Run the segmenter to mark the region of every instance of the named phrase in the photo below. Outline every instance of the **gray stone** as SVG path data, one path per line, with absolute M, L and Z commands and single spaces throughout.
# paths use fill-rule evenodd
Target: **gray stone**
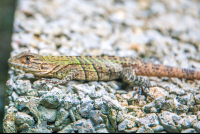
M 99 85 L 97 85 L 96 88 L 97 91 L 95 93 L 95 98 L 99 98 L 103 96 L 104 95 L 108 95 L 108 93 L 103 86 Z
M 109 109 L 108 112 L 109 112 L 108 117 L 111 124 L 114 129 L 117 129 L 117 111 L 114 109 Z
M 85 97 L 81 99 L 80 103 L 89 103 L 94 101 L 88 96 L 90 95 L 86 95 Z
M 4 118 L 3 126 L 4 132 L 9 133 L 17 133 L 17 127 L 15 123 L 15 114 L 17 111 L 18 110 L 14 107 L 9 107 L 6 112 Z
M 182 89 L 181 89 L 178 87 L 174 85 L 172 85 L 171 84 L 169 93 L 179 95 L 184 95 L 185 93 L 186 92 Z
M 125 116 L 126 112 L 120 111 L 119 111 L 117 115 L 117 122 L 122 122 L 125 118 Z
M 77 98 L 72 95 L 73 94 L 68 93 L 65 97 L 63 101 L 64 108 L 67 110 L 69 110 L 71 108 L 80 104 L 80 102 Z
M 46 121 L 52 123 L 50 122 L 55 122 L 57 113 L 57 109 L 50 109 L 40 105 L 39 104 L 38 111 L 40 113 L 40 117 L 42 121 Z
M 61 95 L 58 95 L 55 93 L 50 92 L 41 96 L 41 100 L 40 103 L 46 107 L 49 108 L 56 108 L 60 105 L 62 100 L 60 96 Z
M 95 99 L 94 102 L 94 108 L 97 109 L 101 109 L 101 108 L 103 104 L 102 98 L 97 98 L 99 99 Z
M 166 96 L 166 100 L 171 100 L 169 99 L 174 100 L 172 99 L 177 98 L 177 95 L 176 94 L 171 94 L 168 96 Z
M 21 125 L 25 123 L 26 123 L 30 126 L 31 126 L 35 125 L 35 121 L 34 120 L 32 116 L 31 118 L 31 116 L 26 114 L 26 113 L 21 112 L 17 112 L 15 116 L 15 122 L 17 125 Z
M 19 96 L 14 90 L 11 95 L 14 102 L 15 100 L 16 102 L 16 100 Z
M 32 83 L 34 84 L 32 85 L 34 89 L 38 89 L 38 91 L 48 91 L 53 87 L 47 84 L 41 84 L 43 83 L 39 80 Z
M 198 132 L 200 133 L 200 121 L 197 121 L 197 122 L 193 124 L 193 128 Z
M 103 95 L 102 100 L 108 107 L 111 107 L 115 109 L 122 109 L 121 105 L 118 101 L 113 99 L 109 96 L 105 95 Z
M 173 112 L 174 110 L 174 100 L 170 99 L 168 100 L 166 100 L 163 104 L 161 108 L 161 109 L 166 111 Z
M 166 9 L 164 3 L 159 2 L 155 2 L 155 3 L 151 5 L 150 9 L 153 14 L 159 14 L 160 15 L 165 13 L 166 11 Z
M 182 126 L 180 126 L 182 123 L 182 118 L 179 116 L 173 113 L 166 111 L 162 111 L 162 112 L 158 114 L 158 117 L 161 124 L 165 129 L 167 132 L 173 132 L 177 133 L 180 132 L 180 127 Z
M 72 86 L 74 89 L 72 90 L 76 91 L 74 92 L 81 91 L 86 95 L 88 95 L 92 98 L 95 97 L 95 91 L 96 93 L 95 89 L 95 85 L 90 86 L 87 84 L 81 84 L 77 85 L 73 84 Z
M 163 105 L 164 106 L 166 102 L 164 98 L 162 97 L 158 97 L 160 98 L 157 98 L 152 102 L 145 105 L 144 106 L 144 111 L 147 113 L 154 112 L 161 109 L 162 107 L 163 109 Z
M 109 132 L 115 132 L 115 130 L 112 126 L 109 120 L 107 115 L 103 114 L 101 114 L 102 120 L 103 118 L 103 123 L 105 124 L 108 131 Z
M 183 133 L 194 133 L 195 131 L 195 129 L 193 128 L 186 128 L 188 129 L 184 129 L 180 132 Z
M 94 107 L 92 103 L 90 102 L 85 102 L 87 103 L 82 103 L 79 108 L 78 111 L 81 115 L 81 116 L 85 118 L 86 117 L 88 117 L 88 115 L 90 112 Z
M 152 127 L 153 131 L 156 132 L 160 132 L 164 130 L 164 127 L 160 125 L 155 125 L 157 126 Z
M 194 96 L 195 100 L 196 103 L 199 104 L 200 104 L 200 94 L 198 94 Z
M 105 124 L 98 124 L 100 125 L 96 125 L 94 128 L 96 133 L 108 133 L 108 129 L 107 131 L 106 126 Z
M 139 127 L 137 131 L 137 133 L 154 133 L 154 132 L 151 127 L 150 127 L 147 125 L 143 125 Z
M 119 123 L 118 128 L 119 131 L 123 131 L 127 128 L 128 120 L 126 118 L 123 122 Z
M 82 118 L 79 112 L 78 113 L 78 108 L 77 107 L 73 107 L 69 110 L 69 114 L 73 122 L 74 121 L 79 120 L 82 119 Z M 74 119 L 75 119 L 76 120 L 74 120 Z
M 180 103 L 184 105 L 191 106 L 193 106 L 195 104 L 194 95 L 192 93 L 188 93 L 188 94 L 181 96 L 180 96 L 177 98 Z M 197 103 L 197 102 L 196 101 L 196 103 Z
M 69 112 L 65 110 L 65 109 L 61 107 L 61 109 L 60 107 L 57 113 L 56 119 L 55 126 L 59 126 L 64 123 L 67 118 L 68 118 L 69 114 Z
M 108 86 L 108 84 L 104 82 L 101 82 L 101 84 L 105 89 L 108 93 L 110 93 L 115 94 L 116 92 L 117 91 L 112 88 L 113 87 Z
M 11 95 L 13 91 L 13 87 L 16 86 L 13 80 L 14 79 L 9 79 L 8 81 L 7 79 L 6 86 L 8 87 L 7 90 L 5 90 L 8 95 Z
M 125 120 L 120 123 L 119 123 L 118 127 L 118 131 L 124 131 L 128 129 L 128 131 L 131 131 L 132 128 L 137 126 L 135 122 L 131 121 L 132 120 L 125 119 Z M 132 131 L 133 131 L 133 130 L 132 129 Z
M 89 119 L 94 123 L 94 127 L 95 126 L 101 123 L 103 119 L 102 119 L 101 115 L 101 111 L 97 110 L 91 110 L 89 114 Z
M 61 130 L 56 133 L 70 133 L 74 130 L 73 125 L 75 124 L 72 123 L 66 126 Z
M 140 119 L 136 121 L 138 121 L 138 125 L 140 126 L 143 125 L 154 126 L 159 125 L 159 123 L 158 116 L 154 113 L 150 113 L 152 114 L 148 114 L 144 117 L 142 118 L 138 118 Z
M 107 129 L 105 128 L 101 128 L 95 131 L 97 133 L 109 133 Z
M 28 89 L 31 89 L 31 84 L 29 80 L 17 80 L 16 83 L 16 87 L 14 88 L 14 92 L 15 90 L 17 94 L 20 95 L 25 95 L 27 93 Z
M 75 122 L 74 123 L 74 131 L 78 131 L 80 133 L 93 133 L 94 132 L 94 128 L 92 124 L 88 118 L 88 120 L 84 119 L 80 119 L 82 120 L 79 120 Z
M 120 88 L 120 87 L 116 81 L 109 81 L 108 83 L 108 87 L 109 85 L 112 89 L 116 90 L 119 90 Z
M 172 102 L 174 102 L 174 106 L 177 113 L 177 114 L 181 115 L 180 114 L 186 113 L 189 109 L 189 107 L 178 102 L 177 99 L 173 99 L 175 100 Z
M 191 128 L 196 121 L 197 123 L 197 116 L 195 115 L 189 115 L 183 118 L 182 126 L 184 129 Z

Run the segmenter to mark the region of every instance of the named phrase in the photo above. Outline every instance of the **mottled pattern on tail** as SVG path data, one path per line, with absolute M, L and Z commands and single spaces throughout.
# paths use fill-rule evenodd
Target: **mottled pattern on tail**
M 150 62 L 141 62 L 141 64 L 138 64 L 140 65 L 134 67 L 136 75 L 150 76 L 163 77 L 174 77 L 179 78 L 196 79 L 200 79 L 200 72 L 198 71 L 193 70 L 189 69 L 184 69 L 175 67 L 160 65 L 154 64 Z

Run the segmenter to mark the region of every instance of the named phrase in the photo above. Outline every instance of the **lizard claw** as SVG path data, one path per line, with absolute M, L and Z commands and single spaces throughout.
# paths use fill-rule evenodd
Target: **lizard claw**
M 156 99 L 150 94 L 149 94 L 148 90 L 145 89 L 148 87 L 144 86 L 139 86 L 138 90 L 134 93 L 133 94 L 134 97 L 138 92 L 139 97 L 138 102 L 140 102 L 140 98 L 141 98 L 142 91 L 148 96 L 153 99 Z

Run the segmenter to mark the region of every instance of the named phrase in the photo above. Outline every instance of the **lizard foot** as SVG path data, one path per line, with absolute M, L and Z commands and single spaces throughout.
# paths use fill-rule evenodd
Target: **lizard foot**
M 139 97 L 138 102 L 140 102 L 140 98 L 141 98 L 142 91 L 151 98 L 154 99 L 156 99 L 150 94 L 149 93 L 148 89 L 147 91 L 148 87 L 146 86 L 139 86 L 138 90 L 134 93 L 133 92 L 133 96 L 137 94 L 138 92 Z

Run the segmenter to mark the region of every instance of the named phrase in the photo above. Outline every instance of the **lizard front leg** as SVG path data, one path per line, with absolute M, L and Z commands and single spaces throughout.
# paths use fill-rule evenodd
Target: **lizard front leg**
M 69 69 L 66 74 L 64 72 L 65 76 L 64 75 L 63 79 L 59 80 L 55 80 L 43 78 L 41 78 L 45 80 L 45 83 L 55 83 L 56 85 L 61 84 L 65 84 L 74 79 L 75 79 L 78 74 L 78 70 L 77 69 L 73 69 L 69 71 Z M 59 73 L 58 71 L 57 73 Z
M 135 92 L 134 96 L 137 93 L 139 93 L 139 100 L 140 102 L 140 98 L 142 91 L 142 90 L 149 96 L 154 99 L 155 99 L 154 97 L 149 94 L 147 88 L 152 87 L 152 86 L 148 79 L 143 78 L 143 77 L 135 75 L 135 71 L 131 68 L 125 68 L 124 70 L 123 68 L 121 75 L 122 79 L 124 82 L 132 84 L 136 86 L 139 86 L 139 88 L 137 92 Z

